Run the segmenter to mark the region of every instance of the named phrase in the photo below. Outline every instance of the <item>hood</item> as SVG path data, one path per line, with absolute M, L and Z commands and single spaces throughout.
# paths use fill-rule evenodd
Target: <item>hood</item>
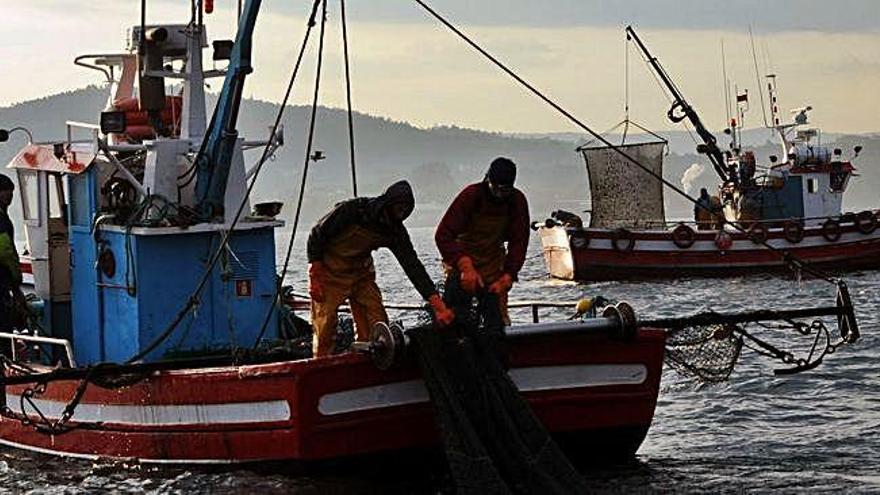
M 404 216 L 394 223 L 400 224 L 414 211 L 415 201 L 411 186 L 407 181 L 401 180 L 389 186 L 383 194 L 377 197 L 371 199 L 368 205 L 370 216 L 373 220 L 382 223 L 388 223 L 388 219 L 384 213 L 393 205 L 402 205 L 401 213 Z

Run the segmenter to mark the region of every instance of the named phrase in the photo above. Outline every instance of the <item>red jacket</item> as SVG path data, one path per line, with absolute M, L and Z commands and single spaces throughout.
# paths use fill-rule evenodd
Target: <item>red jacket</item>
M 492 197 L 485 182 L 468 185 L 459 193 L 446 212 L 435 233 L 435 240 L 444 262 L 452 266 L 456 265 L 459 258 L 467 254 L 464 247 L 458 240 L 458 236 L 467 230 L 472 215 L 480 209 L 498 214 L 506 212 L 510 217 L 510 223 L 502 241 L 507 241 L 507 252 L 504 265 L 504 272 L 509 274 L 515 280 L 524 263 L 529 241 L 529 225 L 530 219 L 526 197 L 520 190 L 514 189 L 513 194 L 503 202 Z

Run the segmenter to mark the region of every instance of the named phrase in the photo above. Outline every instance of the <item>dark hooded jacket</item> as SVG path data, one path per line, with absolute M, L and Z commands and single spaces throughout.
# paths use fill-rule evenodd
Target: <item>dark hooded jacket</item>
M 323 260 L 325 249 L 329 242 L 352 226 L 357 225 L 380 235 L 384 241 L 382 245 L 392 252 L 419 293 L 426 299 L 436 292 L 435 286 L 415 251 L 403 221 L 413 211 L 415 203 L 411 187 L 407 181 L 399 181 L 392 185 L 380 196 L 371 198 L 366 197 L 350 199 L 339 203 L 312 228 L 307 245 L 309 263 Z M 400 204 L 404 206 L 403 219 L 391 219 L 388 214 L 391 205 Z

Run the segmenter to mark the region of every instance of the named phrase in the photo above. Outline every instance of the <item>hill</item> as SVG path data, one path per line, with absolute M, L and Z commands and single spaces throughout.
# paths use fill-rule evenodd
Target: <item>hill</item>
M 410 225 L 434 225 L 460 186 L 481 179 L 490 161 L 497 156 L 511 157 L 519 166 L 518 185 L 528 194 L 533 218 L 543 220 L 553 209 L 584 210 L 588 204 L 587 181 L 582 160 L 574 150 L 577 135 L 510 135 L 453 127 L 422 128 L 381 117 L 357 113 L 354 119 L 359 192 L 366 195 L 378 193 L 394 180 L 405 178 L 411 181 L 416 191 L 418 206 Z M 336 202 L 351 196 L 351 185 L 346 114 L 343 110 L 320 107 L 316 127 L 315 148 L 324 152 L 326 159 L 310 165 L 302 224 L 305 228 Z M 63 140 L 66 134 L 64 120 L 96 122 L 106 101 L 105 89 L 90 87 L 0 108 L 0 127 L 21 125 L 30 129 L 38 141 Z M 309 107 L 291 106 L 284 117 L 286 144 L 279 152 L 275 161 L 268 164 L 255 191 L 258 200 L 281 200 L 287 204 L 284 215 L 291 215 L 302 175 Z M 880 136 L 839 136 L 840 147 L 848 150 L 858 141 L 866 148 L 859 162 L 862 176 L 855 181 L 847 208 L 855 210 L 877 206 L 875 189 L 880 182 L 880 169 L 866 164 L 880 162 Z M 279 105 L 263 101 L 245 100 L 242 105 L 239 129 L 247 139 L 260 139 L 268 134 L 267 126 L 273 121 Z M 677 144 L 666 160 L 665 177 L 678 185 L 685 170 L 693 163 L 706 162 Z M 686 202 L 667 193 L 667 212 L 670 217 L 687 217 L 690 209 Z M 14 134 L 9 143 L 0 146 L 0 163 L 6 163 L 24 142 L 22 134 Z M 716 181 L 707 164 L 706 171 L 695 181 L 695 187 L 714 187 Z M 759 158 L 777 151 L 769 142 L 756 148 Z M 246 154 L 248 162 L 255 160 L 257 151 Z

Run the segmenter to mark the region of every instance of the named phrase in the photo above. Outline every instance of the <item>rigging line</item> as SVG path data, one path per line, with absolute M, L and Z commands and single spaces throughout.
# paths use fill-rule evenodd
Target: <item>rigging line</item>
M 629 118 L 630 105 L 629 101 L 630 97 L 629 93 L 630 89 L 629 71 L 630 67 L 629 66 L 630 38 L 628 34 L 625 39 L 625 118 L 628 122 Z
M 508 75 L 574 124 L 591 135 L 597 140 L 671 189 L 694 205 L 701 205 L 698 201 L 676 186 L 648 168 L 609 141 L 529 83 L 480 46 L 442 16 L 421 0 L 413 0 L 432 16 Z M 812 275 L 833 284 L 837 285 L 838 281 L 831 276 L 809 265 L 804 261 L 784 250 L 776 248 L 765 241 L 760 244 L 782 257 L 786 264 L 806 271 Z M 749 235 L 745 229 L 734 223 L 724 219 L 723 223 L 744 234 Z
M 655 82 L 661 90 L 661 92 L 670 104 L 674 103 L 673 98 L 667 91 L 663 84 L 660 80 L 658 75 L 653 71 L 649 68 L 648 72 L 652 77 Z M 692 131 L 687 121 L 683 121 L 682 123 L 688 135 L 691 139 L 694 144 L 699 144 Z M 648 60 L 644 56 L 640 54 L 644 63 L 648 64 Z
M 277 304 L 281 302 L 283 281 L 288 268 L 292 253 L 300 218 L 307 180 L 315 131 L 316 116 L 319 99 L 323 60 L 324 43 L 327 12 L 326 0 L 315 0 L 322 4 L 322 19 L 320 28 L 319 43 L 318 47 L 313 98 L 305 153 L 304 164 L 297 205 L 294 220 L 282 270 L 277 279 L 275 299 Z M 253 345 L 255 349 L 265 333 L 276 305 L 272 304 L 265 317 L 258 335 Z
M 257 163 L 253 179 L 248 186 L 229 228 L 225 231 L 218 248 L 214 253 L 209 262 L 198 285 L 188 299 L 186 303 L 177 314 L 174 319 L 146 348 L 127 360 L 124 364 L 130 364 L 140 360 L 154 350 L 171 335 L 189 311 L 199 303 L 198 299 L 225 248 L 228 244 L 229 239 L 240 219 L 254 187 L 256 180 L 269 156 L 270 143 L 267 142 L 260 159 Z M 284 98 L 280 105 L 274 122 L 272 126 L 272 136 L 276 133 L 286 108 L 300 66 L 301 54 L 291 75 Z M 318 5 L 322 0 L 314 0 L 303 45 L 307 42 L 314 23 Z
M 754 37 L 751 25 L 749 27 L 750 42 L 755 72 L 757 88 L 760 97 L 764 127 L 770 127 L 767 119 L 766 108 L 764 97 L 764 93 L 761 87 L 761 83 L 756 49 L 754 41 Z
M 358 196 L 355 154 L 355 145 L 353 119 L 351 91 L 351 85 L 349 55 L 349 47 L 347 31 L 347 26 L 345 10 L 345 0 L 340 0 L 341 9 L 340 14 L 343 42 L 343 48 L 345 67 L 345 75 L 348 121 L 348 125 L 350 149 L 351 174 L 353 194 L 354 198 Z

